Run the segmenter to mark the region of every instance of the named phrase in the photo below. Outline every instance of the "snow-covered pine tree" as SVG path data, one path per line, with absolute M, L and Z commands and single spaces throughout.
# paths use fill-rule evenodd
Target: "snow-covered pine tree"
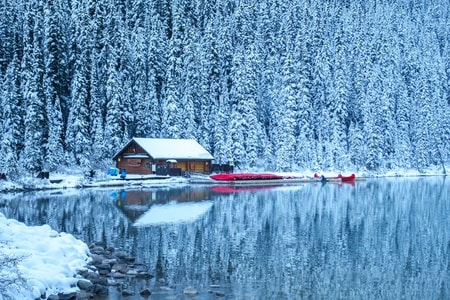
M 64 71 L 68 66 L 67 61 L 64 55 L 65 46 L 63 43 L 65 39 L 61 30 L 64 26 L 60 26 L 62 20 L 61 11 L 62 8 L 56 6 L 57 2 L 52 3 L 46 3 L 44 10 L 44 60 L 45 68 L 43 82 L 43 86 L 46 104 L 46 111 L 48 131 L 48 137 L 46 145 L 46 162 L 48 171 L 53 171 L 64 163 L 64 146 L 63 136 L 65 132 L 62 108 L 62 102 L 61 98 L 67 96 L 64 92 L 66 89 L 65 85 L 67 84 Z
M 240 45 L 237 50 L 234 57 L 232 76 L 233 83 L 230 96 L 232 105 L 231 110 L 231 121 L 232 145 L 233 158 L 237 165 L 241 165 L 244 167 L 255 167 L 258 159 L 258 140 L 261 135 L 261 129 L 259 121 L 257 118 L 257 91 L 256 91 L 258 76 L 256 72 L 257 70 L 258 60 L 255 47 L 250 44 L 246 50 L 244 45 Z
M 201 77 L 205 70 L 203 69 L 202 62 L 203 54 L 200 45 L 200 41 L 196 31 L 191 27 L 189 27 L 183 39 L 182 72 L 180 75 L 180 85 L 181 87 L 179 95 L 180 108 L 183 112 L 180 112 L 181 117 L 179 121 L 181 122 L 180 127 L 181 130 L 180 135 L 181 138 L 189 138 L 196 139 L 198 134 L 197 129 L 202 124 L 201 116 L 203 115 L 205 107 L 202 104 L 203 96 L 201 82 Z
M 172 27 L 169 28 L 171 35 L 168 45 L 169 51 L 167 66 L 167 74 L 164 95 L 161 102 L 162 118 L 161 135 L 167 138 L 180 138 L 182 134 L 183 120 L 182 116 L 183 112 L 183 108 L 180 100 L 181 98 L 181 76 L 183 73 L 183 63 L 182 59 L 183 55 L 183 41 L 184 37 L 183 33 L 185 24 L 184 23 L 182 6 L 181 8 L 177 0 L 171 4 L 172 20 Z
M 218 41 L 217 45 L 218 65 L 218 97 L 216 106 L 212 103 L 213 107 L 211 109 L 212 114 L 211 118 L 214 125 L 211 129 L 212 139 L 212 154 L 213 152 L 217 163 L 228 163 L 232 162 L 231 139 L 229 128 L 230 128 L 231 114 L 230 90 L 231 88 L 231 75 L 232 57 L 234 49 L 232 43 L 232 39 L 231 26 L 224 26 L 222 31 L 219 27 L 216 28 Z M 222 22 L 226 23 L 227 21 L 220 19 L 221 18 L 220 14 L 215 14 L 216 22 Z
M 20 82 L 20 63 L 16 54 L 13 58 L 8 66 L 6 73 L 3 79 L 0 91 L 0 130 L 2 133 L 2 138 L 0 144 L 0 156 L 4 158 L 0 162 L 0 173 L 6 173 L 9 178 L 18 175 L 18 171 L 19 153 L 23 146 L 23 118 L 24 112 L 22 108 L 22 96 Z
M 118 65 L 119 58 L 117 56 L 117 52 L 115 48 L 111 46 L 108 59 L 108 79 L 106 83 L 106 113 L 105 134 L 105 138 L 108 143 L 106 147 L 109 158 L 126 142 L 125 135 L 125 130 L 126 126 L 123 114 L 122 98 L 123 96 L 122 83 L 120 80 Z
M 287 36 L 285 43 L 286 47 L 282 60 L 282 84 L 280 92 L 280 98 L 281 100 L 278 113 L 277 128 L 278 132 L 277 137 L 278 137 L 277 148 L 275 151 L 276 159 L 276 169 L 282 171 L 291 171 L 295 163 L 295 153 L 296 137 L 298 136 L 297 127 L 298 114 L 297 107 L 297 100 L 299 96 L 299 86 L 297 82 L 298 71 L 296 67 L 298 66 L 294 58 L 294 47 Z
M 24 121 L 24 147 L 20 157 L 20 166 L 25 168 L 29 172 L 36 173 L 44 168 L 45 160 L 45 149 L 47 130 L 45 104 L 45 98 L 42 84 L 44 71 L 43 48 L 43 22 L 42 5 L 34 1 L 30 1 L 26 6 L 25 10 L 24 25 L 24 50 L 22 64 L 22 78 L 23 106 L 26 110 Z
M 90 167 L 91 155 L 90 116 L 89 106 L 90 100 L 90 64 L 91 54 L 94 46 L 92 42 L 92 34 L 90 26 L 90 15 L 88 14 L 87 3 L 80 1 L 75 3 L 74 10 L 75 34 L 71 43 L 74 47 L 73 54 L 75 58 L 74 63 L 73 78 L 71 84 L 71 98 L 68 107 L 68 118 L 65 136 L 66 158 L 68 164 L 73 166 L 73 164 L 84 167 Z
M 131 48 L 134 50 L 131 57 L 134 71 L 132 83 L 132 109 L 134 116 L 134 122 L 130 124 L 131 130 L 131 136 L 142 137 L 146 137 L 149 131 L 148 124 L 151 117 L 149 103 L 147 98 L 147 94 L 150 87 L 147 86 L 148 82 L 148 63 L 147 56 L 148 42 L 146 36 L 145 9 L 145 3 L 142 1 L 138 1 L 132 9 L 132 22 L 134 25 L 132 29 Z

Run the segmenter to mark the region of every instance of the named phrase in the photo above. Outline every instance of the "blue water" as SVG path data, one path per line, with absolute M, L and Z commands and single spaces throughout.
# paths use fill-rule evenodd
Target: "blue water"
M 137 292 L 134 297 L 124 297 L 111 286 L 109 299 L 143 299 L 138 292 L 142 287 L 149 287 L 152 292 L 150 299 L 186 299 L 183 290 L 190 285 L 199 292 L 195 299 L 344 299 L 450 299 L 450 182 L 444 177 L 371 179 L 353 184 L 321 184 L 311 183 L 283 186 L 244 187 L 238 188 L 227 186 L 181 186 L 136 190 L 79 190 L 13 195 L 3 195 L 1 211 L 8 217 L 17 219 L 29 225 L 49 224 L 55 230 L 68 232 L 88 243 L 101 241 L 109 245 L 129 251 L 155 277 L 150 280 L 130 280 L 128 288 Z M 172 216 L 165 221 L 165 217 L 156 219 L 154 214 Z

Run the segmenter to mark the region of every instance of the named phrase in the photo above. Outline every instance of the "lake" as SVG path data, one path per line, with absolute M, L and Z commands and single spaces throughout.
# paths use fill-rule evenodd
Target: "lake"
M 145 266 L 154 277 L 146 281 L 130 281 L 131 289 L 136 290 L 136 296 L 123 299 L 143 299 L 138 292 L 144 285 L 150 287 L 152 294 L 149 299 L 186 299 L 183 290 L 190 285 L 199 292 L 195 299 L 356 299 L 450 299 L 450 182 L 444 177 L 370 179 L 352 184 L 310 183 L 282 186 L 260 186 L 250 187 L 183 185 L 168 187 L 129 190 L 113 189 L 89 189 L 2 195 L 0 210 L 7 218 L 14 218 L 29 225 L 49 224 L 55 230 L 71 233 L 88 244 L 101 241 L 107 245 L 126 250 Z M 122 299 L 122 296 L 111 286 L 109 299 Z

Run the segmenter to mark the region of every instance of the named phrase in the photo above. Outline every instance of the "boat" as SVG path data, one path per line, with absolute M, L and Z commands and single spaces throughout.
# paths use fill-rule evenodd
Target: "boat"
M 340 180 L 343 182 L 348 182 L 355 181 L 356 177 L 356 176 L 353 172 L 351 175 L 345 176 L 341 174 L 337 174 L 339 175 L 332 177 L 323 176 L 318 175 L 320 174 L 314 173 L 314 178 L 319 179 L 323 178 L 322 177 L 326 179 L 324 180 Z
M 299 174 L 289 173 L 221 173 L 215 174 L 209 176 L 212 182 L 223 184 L 244 185 L 281 185 L 293 183 L 304 182 L 308 182 L 312 181 L 311 179 Z M 312 179 L 315 181 L 317 179 Z
M 284 176 L 273 173 L 219 173 L 221 174 L 216 174 L 210 175 L 210 178 L 219 181 L 227 181 L 248 180 L 267 180 L 284 179 Z

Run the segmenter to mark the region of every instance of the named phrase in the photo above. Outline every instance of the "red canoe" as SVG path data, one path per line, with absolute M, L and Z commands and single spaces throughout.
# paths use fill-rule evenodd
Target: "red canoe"
M 223 174 L 218 174 L 210 175 L 210 178 L 215 180 L 222 181 L 228 181 L 247 180 L 269 180 L 280 179 L 284 179 L 284 177 L 280 175 L 269 173 L 221 173 Z
M 356 177 L 356 176 L 353 172 L 352 174 L 348 176 L 344 176 L 341 174 L 336 175 L 338 176 L 332 177 L 324 177 L 327 179 L 341 179 L 341 181 L 354 181 Z M 314 173 L 314 178 L 321 178 L 321 176 L 316 173 Z

